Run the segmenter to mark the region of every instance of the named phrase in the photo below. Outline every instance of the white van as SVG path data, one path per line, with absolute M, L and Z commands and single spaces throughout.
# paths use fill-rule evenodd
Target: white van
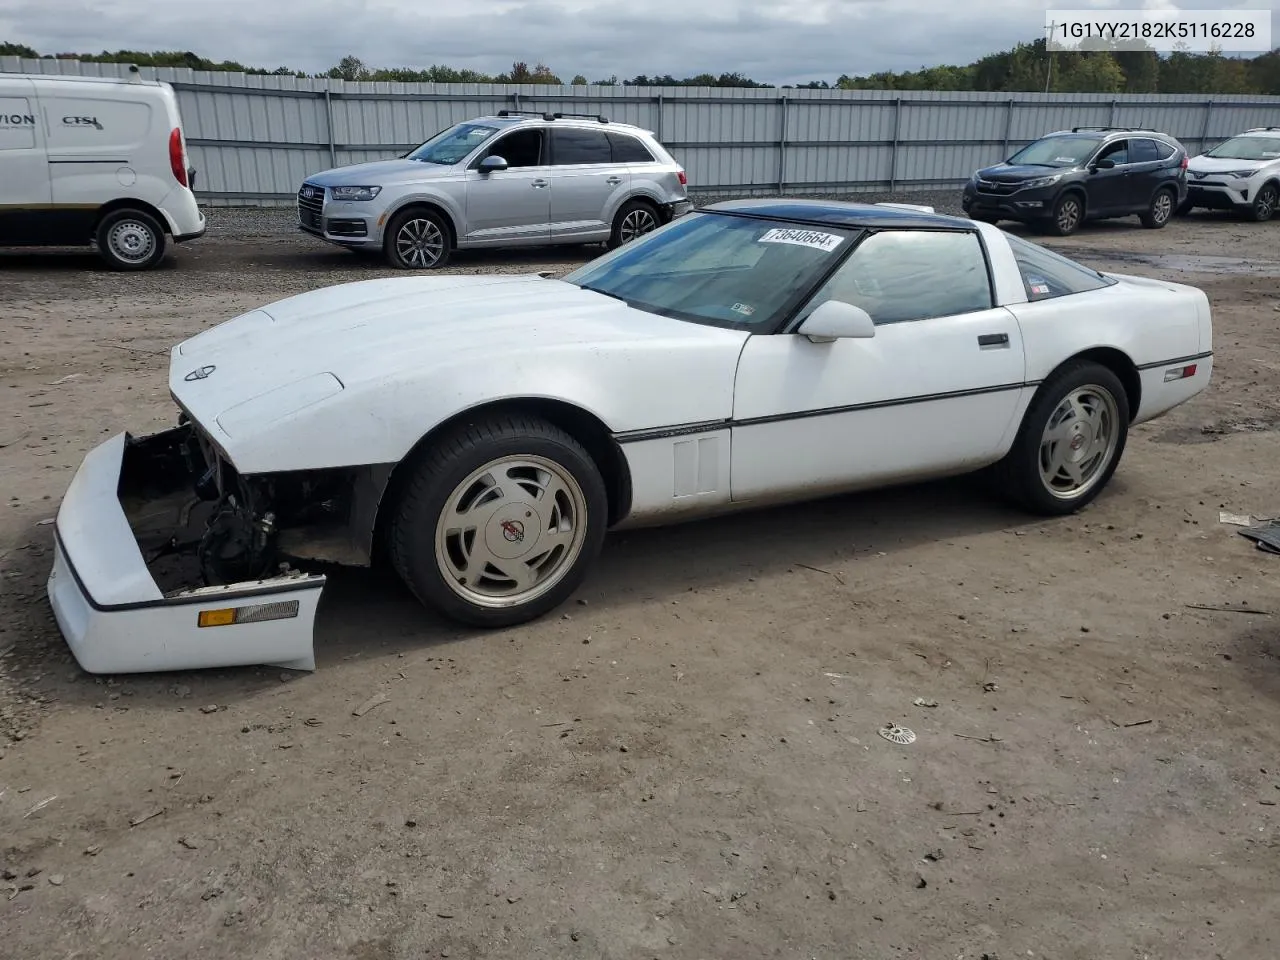
M 78 246 L 94 244 L 105 261 L 116 270 L 141 270 L 155 266 L 164 258 L 167 241 L 179 242 L 203 236 L 207 226 L 192 190 L 195 172 L 189 168 L 176 95 L 168 83 L 141 80 L 134 67 L 130 78 L 94 78 L 0 73 L 0 246 Z

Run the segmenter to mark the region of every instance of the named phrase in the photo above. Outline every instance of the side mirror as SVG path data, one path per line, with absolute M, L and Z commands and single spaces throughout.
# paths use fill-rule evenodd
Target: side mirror
M 490 155 L 481 161 L 478 168 L 482 174 L 488 174 L 507 170 L 509 166 L 505 158 L 495 155 Z
M 797 332 L 815 343 L 831 342 L 840 339 L 864 339 L 875 337 L 875 325 L 870 315 L 860 307 L 838 300 L 827 300 L 818 306 L 803 322 Z
M 1093 166 L 1095 170 L 1100 169 L 1111 169 L 1116 166 L 1115 161 L 1109 158 L 1104 158 L 1096 161 Z

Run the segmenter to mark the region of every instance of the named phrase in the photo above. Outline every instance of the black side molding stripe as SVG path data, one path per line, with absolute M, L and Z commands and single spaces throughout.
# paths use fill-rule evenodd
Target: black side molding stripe
M 727 419 L 636 430 L 615 434 L 614 439 L 619 443 L 632 443 L 712 432 L 730 427 L 732 422 Z
M 859 404 L 812 409 L 754 418 L 716 420 L 623 432 L 614 435 L 615 440 L 621 444 L 699 434 L 725 429 L 828 416 L 915 404 L 962 398 L 1036 387 L 1041 381 L 1013 383 L 934 394 L 912 396 Z
M 1138 365 L 1137 370 L 1142 371 L 1181 364 L 1188 364 L 1196 361 L 1210 358 L 1214 355 L 1212 351 L 1208 351 L 1194 355 L 1176 358 Z

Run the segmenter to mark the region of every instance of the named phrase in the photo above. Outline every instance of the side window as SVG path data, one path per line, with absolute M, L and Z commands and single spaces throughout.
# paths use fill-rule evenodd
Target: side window
M 1177 151 L 1173 146 L 1163 141 L 1153 141 L 1157 151 L 1157 158 L 1161 161 L 1169 160 Z
M 553 163 L 557 165 L 590 164 L 607 164 L 611 162 L 611 148 L 609 139 L 603 131 L 569 128 L 553 128 Z
M 2 97 L 0 101 L 0 150 L 15 149 L 33 149 L 36 143 L 36 121 L 35 112 L 27 98 L 18 98 Z
M 1105 147 L 1099 155 L 1097 159 L 1110 159 L 1118 166 L 1131 162 L 1128 149 L 1129 141 L 1125 140 L 1119 140 Z
M 1156 142 L 1150 139 L 1135 139 L 1131 141 L 1130 161 L 1134 163 L 1146 163 L 1158 161 L 1159 155 L 1156 146 Z
M 642 142 L 634 137 L 627 135 L 608 132 L 607 136 L 611 149 L 612 163 L 642 163 L 655 162 L 650 152 Z
M 544 165 L 543 148 L 544 137 L 542 131 L 535 129 L 517 130 L 499 139 L 485 151 L 480 159 L 489 156 L 499 156 L 506 160 L 509 168 L 534 167 Z
M 1065 258 L 1054 252 L 1010 234 L 1004 234 L 1016 260 L 1029 300 L 1034 302 L 1097 289 L 1114 284 L 1115 280 L 1109 280 L 1096 272 Z
M 969 232 L 953 232 L 902 230 L 874 233 L 867 237 L 809 302 L 808 310 L 831 298 L 856 305 L 867 311 L 877 325 L 957 315 L 985 310 L 994 306 L 985 254 L 977 234 Z

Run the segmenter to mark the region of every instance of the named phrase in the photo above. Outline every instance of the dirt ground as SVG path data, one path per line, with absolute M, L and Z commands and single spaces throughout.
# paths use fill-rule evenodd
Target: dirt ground
M 1217 366 L 1211 390 L 1166 418 L 1136 429 L 1115 482 L 1089 511 L 1066 521 L 1029 520 L 956 481 L 615 537 L 578 601 L 535 625 L 494 633 L 462 631 L 426 615 L 390 577 L 359 571 L 332 578 L 317 626 L 317 673 L 256 669 L 98 679 L 78 670 L 55 628 L 45 595 L 55 506 L 83 453 L 111 433 L 171 423 L 165 376 L 168 346 L 236 313 L 288 294 L 384 271 L 295 234 L 285 213 L 214 211 L 212 232 L 147 276 L 102 271 L 91 254 L 0 255 L 0 477 L 0 923 L 6 956 L 29 958 L 353 958 L 664 958 L 1262 960 L 1280 954 L 1280 558 L 1257 551 L 1218 513 L 1280 515 L 1280 303 L 1280 227 L 1198 215 L 1155 233 L 1123 220 L 1050 243 L 1096 266 L 1200 284 L 1215 305 Z M 460 271 L 566 269 L 592 250 L 459 258 Z M 892 720 L 919 735 L 905 747 L 876 736 Z M 379 692 L 390 701 L 358 718 L 352 709 Z

